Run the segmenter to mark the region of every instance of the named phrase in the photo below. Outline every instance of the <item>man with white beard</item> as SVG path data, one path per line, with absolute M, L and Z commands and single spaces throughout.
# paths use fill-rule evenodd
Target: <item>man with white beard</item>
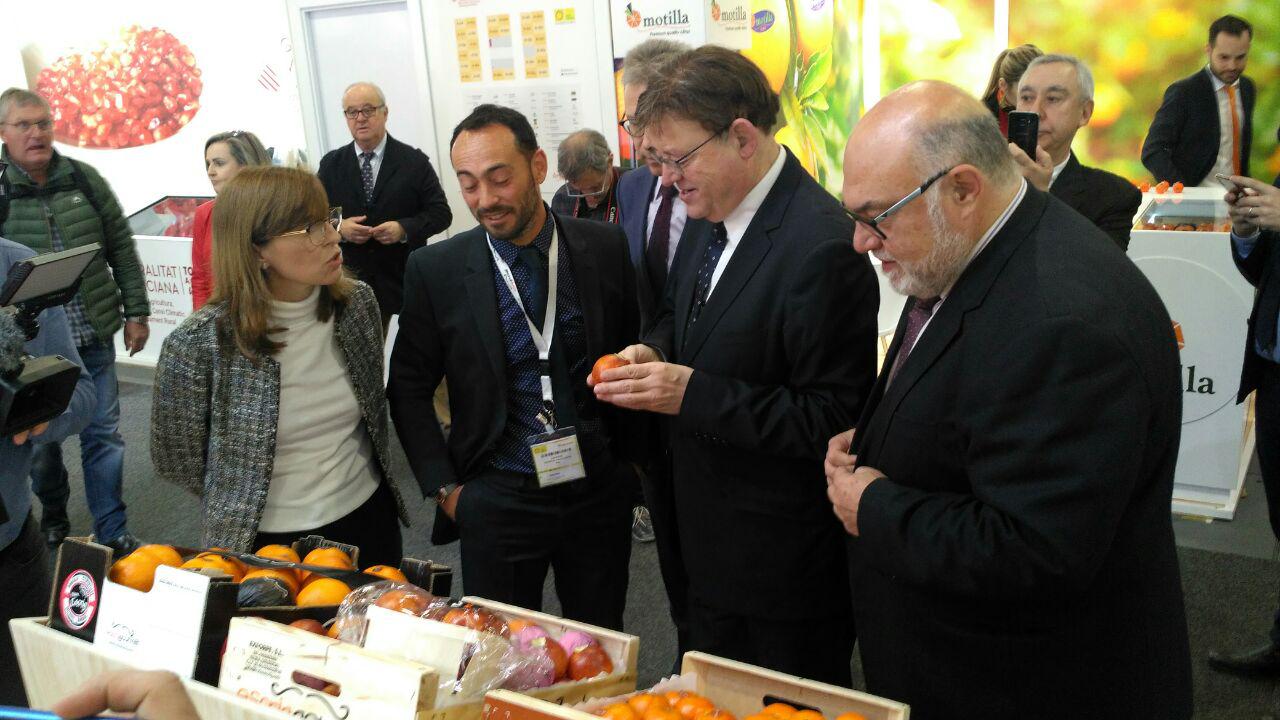
M 855 127 L 845 153 L 843 202 L 855 220 L 854 248 L 879 257 L 894 289 L 911 296 L 858 428 L 830 439 L 826 461 L 829 497 L 848 534 L 854 613 L 868 691 L 910 703 L 913 718 L 1185 718 L 1191 715 L 1190 668 L 1184 610 L 1169 509 L 1180 427 L 1179 359 L 1170 319 L 1153 288 L 1106 234 L 1059 201 L 1024 182 L 990 113 L 962 90 L 946 83 L 922 81 L 883 98 Z

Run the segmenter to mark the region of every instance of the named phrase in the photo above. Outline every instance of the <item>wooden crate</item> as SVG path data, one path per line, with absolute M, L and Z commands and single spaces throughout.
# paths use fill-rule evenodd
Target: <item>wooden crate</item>
M 14 641 L 19 665 L 30 704 L 34 708 L 48 708 L 55 702 L 76 690 L 91 678 L 105 671 L 131 668 L 129 664 L 109 656 L 88 642 L 47 627 L 45 618 L 11 619 L 9 626 Z M 191 700 L 202 720 L 280 720 L 289 716 L 233 696 L 214 687 L 194 680 L 183 680 Z
M 767 703 L 780 702 L 815 709 L 830 720 L 845 712 L 858 712 L 870 720 L 909 720 L 909 707 L 904 704 L 853 690 L 817 682 L 697 652 L 689 652 L 684 656 L 681 679 L 692 680 L 693 691 L 708 698 L 719 707 L 741 719 L 759 712 Z M 488 694 L 485 701 L 484 720 L 600 720 L 596 716 L 584 710 L 498 689 Z

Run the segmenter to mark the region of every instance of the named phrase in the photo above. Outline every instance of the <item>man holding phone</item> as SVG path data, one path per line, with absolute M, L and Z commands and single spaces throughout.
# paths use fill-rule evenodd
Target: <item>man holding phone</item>
M 1246 177 L 1218 175 L 1217 179 L 1230 189 L 1225 197 L 1232 221 L 1231 248 L 1234 260 L 1241 274 L 1257 288 L 1249 324 L 1241 379 L 1237 402 L 1243 402 L 1256 388 L 1256 445 L 1271 525 L 1276 538 L 1280 538 L 1280 349 L 1276 346 L 1280 322 L 1280 253 L 1275 245 L 1280 241 L 1280 188 Z M 1267 642 L 1261 646 L 1231 653 L 1210 652 L 1209 665 L 1218 670 L 1238 674 L 1280 677 L 1280 609 L 1277 609 Z
M 1124 178 L 1101 169 L 1083 166 L 1070 149 L 1077 131 L 1088 124 L 1094 108 L 1094 82 L 1089 68 L 1077 58 L 1069 55 L 1050 54 L 1034 59 L 1020 80 L 1017 91 L 1017 113 L 1011 113 L 1009 148 L 1024 177 L 1036 188 L 1050 193 L 1084 216 L 1105 233 L 1123 250 L 1127 250 L 1133 218 L 1141 202 L 1141 192 Z M 1015 117 L 1027 113 L 1038 119 L 1036 157 L 1034 161 L 1014 140 Z

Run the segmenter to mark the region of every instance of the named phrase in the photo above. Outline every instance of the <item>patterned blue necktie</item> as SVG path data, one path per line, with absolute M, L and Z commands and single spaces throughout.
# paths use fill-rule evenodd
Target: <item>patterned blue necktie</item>
M 361 153 L 362 163 L 361 170 L 364 198 L 366 205 L 372 204 L 374 184 L 371 162 L 376 153 L 372 151 L 366 151 Z
M 712 279 L 719 261 L 727 244 L 727 233 L 723 222 L 717 222 L 712 225 L 712 239 L 705 249 L 701 266 L 698 272 L 693 299 L 688 321 L 690 325 L 697 321 L 707 301 L 711 289 Z

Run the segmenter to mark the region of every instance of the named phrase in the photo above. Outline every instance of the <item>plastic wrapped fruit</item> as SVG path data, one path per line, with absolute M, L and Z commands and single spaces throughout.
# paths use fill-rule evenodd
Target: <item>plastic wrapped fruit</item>
M 68 54 L 55 60 L 38 73 L 34 90 L 49 101 L 52 111 L 55 138 L 60 142 L 94 148 L 125 148 L 151 144 L 172 136 L 189 123 L 199 111 L 203 83 L 195 56 L 187 46 L 166 30 L 133 25 L 122 30 L 118 38 L 91 51 Z
M 587 646 L 598 644 L 597 640 L 587 633 L 576 630 L 571 630 L 566 632 L 559 638 L 559 642 L 566 652 L 567 655 L 571 655 L 577 650 Z
M 499 635 L 503 637 L 509 637 L 509 630 L 504 620 L 490 611 L 470 605 L 464 605 L 449 611 L 443 618 L 443 622 Z
M 587 645 L 576 650 L 568 659 L 568 676 L 574 680 L 583 680 L 613 672 L 613 664 L 606 652 L 598 645 Z

